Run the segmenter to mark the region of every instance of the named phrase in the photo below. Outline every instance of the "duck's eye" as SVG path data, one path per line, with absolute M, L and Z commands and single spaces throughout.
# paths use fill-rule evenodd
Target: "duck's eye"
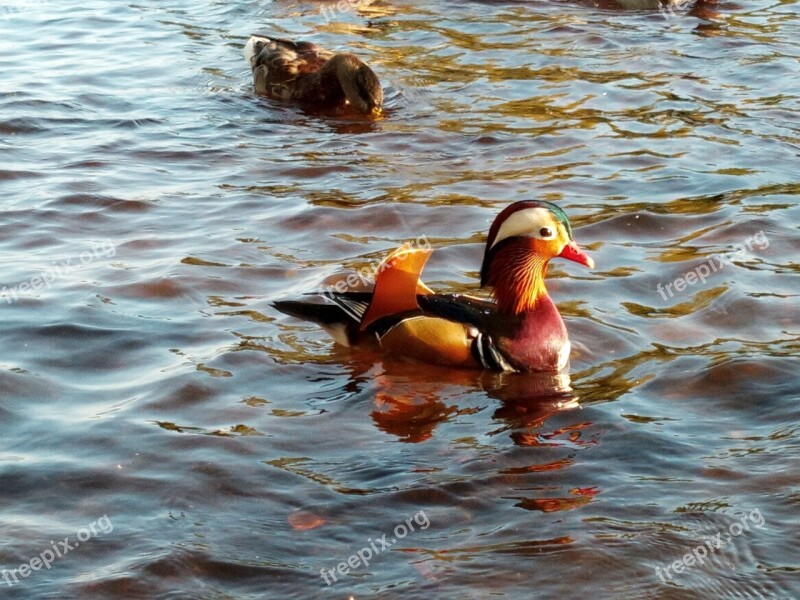
M 548 227 L 542 227 L 539 232 L 540 236 L 545 239 L 548 239 L 554 237 L 554 234 L 552 229 Z

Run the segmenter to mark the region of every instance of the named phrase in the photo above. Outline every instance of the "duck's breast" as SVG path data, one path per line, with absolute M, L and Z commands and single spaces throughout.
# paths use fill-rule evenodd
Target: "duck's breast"
M 517 318 L 517 322 L 504 335 L 499 338 L 497 344 L 512 365 L 522 371 L 547 372 L 555 372 L 563 370 L 568 365 L 570 346 L 566 328 L 556 306 L 546 294 L 537 302 L 536 307 Z

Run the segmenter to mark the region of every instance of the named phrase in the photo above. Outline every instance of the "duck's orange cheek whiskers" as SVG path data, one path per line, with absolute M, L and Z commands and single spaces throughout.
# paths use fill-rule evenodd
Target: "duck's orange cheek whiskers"
M 578 263 L 588 267 L 589 268 L 594 268 L 594 260 L 589 256 L 578 246 L 576 242 L 572 241 L 566 245 L 558 256 Z

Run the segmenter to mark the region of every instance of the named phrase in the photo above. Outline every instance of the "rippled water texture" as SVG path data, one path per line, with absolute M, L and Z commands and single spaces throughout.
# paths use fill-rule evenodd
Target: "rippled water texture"
M 1 200 L 0 519 L 0 596 L 41 599 L 154 598 L 792 598 L 800 597 L 798 342 L 800 12 L 795 1 L 711 4 L 667 13 L 577 2 L 378 0 L 344 12 L 307 2 L 58 2 L 42 0 L 0 6 L 0 182 Z M 523 197 L 557 201 L 572 218 L 576 238 L 597 261 L 595 271 L 554 260 L 548 286 L 571 331 L 573 398 L 541 396 L 550 384 L 534 377 L 455 372 L 337 348 L 319 328 L 276 313 L 268 302 L 309 291 L 341 268 L 368 264 L 403 242 L 425 235 L 435 249 L 424 278 L 438 290 L 475 290 L 485 231 L 502 206 Z M 373 66 L 386 88 L 387 115 L 377 123 L 314 115 L 255 96 L 240 48 L 253 31 L 299 36 L 358 53 Z

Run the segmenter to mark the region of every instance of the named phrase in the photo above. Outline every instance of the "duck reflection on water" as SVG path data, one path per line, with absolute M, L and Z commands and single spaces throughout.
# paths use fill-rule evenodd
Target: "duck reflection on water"
M 374 364 L 366 360 L 349 363 L 350 375 L 350 391 L 371 389 L 374 398 L 371 416 L 378 429 L 409 443 L 424 442 L 432 437 L 437 426 L 460 416 L 480 412 L 471 402 L 469 406 L 459 404 L 458 399 L 476 393 L 483 394 L 500 402 L 493 414 L 493 419 L 502 423 L 501 428 L 487 433 L 492 436 L 508 430 L 515 444 L 531 446 L 530 440 L 538 436 L 532 431 L 543 427 L 548 418 L 558 413 L 579 408 L 579 402 L 571 387 L 568 373 L 502 373 L 486 371 L 458 370 L 399 361 Z M 542 440 L 554 434 L 541 433 Z

